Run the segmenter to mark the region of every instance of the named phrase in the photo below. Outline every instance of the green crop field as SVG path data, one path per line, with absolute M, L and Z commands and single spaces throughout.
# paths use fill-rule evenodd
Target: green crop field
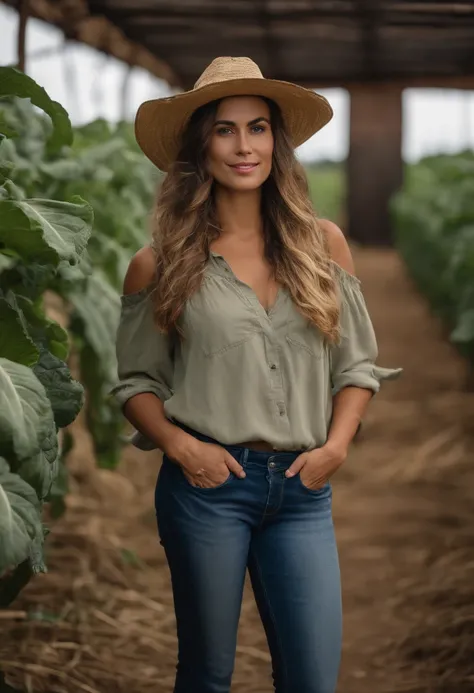
M 306 169 L 310 193 L 314 208 L 319 217 L 327 218 L 339 224 L 344 225 L 345 212 L 345 197 L 346 193 L 345 184 L 344 166 L 343 163 L 329 163 L 315 164 L 307 164 Z

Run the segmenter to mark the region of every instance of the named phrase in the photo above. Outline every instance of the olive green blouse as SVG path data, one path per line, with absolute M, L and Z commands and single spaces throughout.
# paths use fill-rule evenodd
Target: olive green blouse
M 122 407 L 128 399 L 140 393 L 151 392 L 163 401 L 166 415 L 172 421 L 178 421 L 225 444 L 236 444 L 243 441 L 266 440 L 277 450 L 305 450 L 324 445 L 332 417 L 333 396 L 346 386 L 354 386 L 378 392 L 382 380 L 397 378 L 403 369 L 384 369 L 374 364 L 378 353 L 376 339 L 358 279 L 334 263 L 341 296 L 341 342 L 336 346 L 328 345 L 319 330 L 297 311 L 287 289 L 281 288 L 271 309 L 266 311 L 251 288 L 237 278 L 223 256 L 211 251 L 202 286 L 187 303 L 180 318 L 184 339 L 172 338 L 159 332 L 153 322 L 153 306 L 149 289 L 122 296 L 121 317 L 117 335 L 118 382 L 111 391 Z M 130 441 L 140 449 L 154 449 L 154 444 L 137 431 Z

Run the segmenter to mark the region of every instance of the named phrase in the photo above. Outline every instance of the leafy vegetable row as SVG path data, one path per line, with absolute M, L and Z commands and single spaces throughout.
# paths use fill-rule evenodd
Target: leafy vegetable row
M 53 126 L 44 142 L 52 153 L 72 140 L 72 131 L 67 114 L 60 105 L 50 100 L 44 91 L 31 79 L 11 68 L 0 68 L 0 182 L 0 578 L 0 608 L 9 604 L 32 574 L 44 570 L 43 543 L 46 532 L 42 523 L 42 505 L 55 496 L 54 485 L 59 476 L 62 455 L 69 442 L 57 433 L 73 421 L 84 403 L 83 386 L 73 378 L 66 362 L 70 347 L 68 332 L 45 314 L 43 294 L 63 281 L 66 290 L 72 272 L 82 276 L 81 264 L 91 232 L 93 213 L 91 207 L 79 197 L 67 202 L 27 197 L 17 181 L 15 162 L 8 156 L 12 151 L 7 138 L 19 135 L 9 124 L 4 105 L 6 96 L 18 95 L 29 98 L 51 116 Z
M 396 231 L 396 243 L 413 278 L 422 292 L 426 295 L 433 309 L 442 319 L 450 330 L 450 337 L 474 369 L 474 152 L 466 152 L 458 155 L 430 157 L 413 166 L 408 167 L 404 188 L 392 199 L 392 210 Z
M 155 169 L 142 155 L 134 139 L 132 125 L 123 122 L 114 128 L 101 119 L 73 131 L 66 111 L 30 78 L 12 68 L 0 68 L 0 593 L 0 608 L 7 605 L 34 572 L 45 570 L 42 548 L 45 532 L 41 520 L 43 502 L 51 501 L 53 513 L 64 509 L 62 497 L 68 487 L 64 460 L 73 442 L 65 429 L 83 406 L 99 464 L 113 468 L 118 463 L 123 442 L 123 417 L 107 394 L 116 377 L 115 336 L 120 310 L 119 292 L 131 254 L 146 243 L 148 233 L 144 224 L 159 180 Z M 47 316 L 44 304 L 51 292 L 62 300 L 68 331 Z M 79 383 L 72 377 L 67 364 L 71 348 L 77 357 Z
M 145 223 L 150 210 L 158 181 L 156 169 L 143 156 L 135 142 L 132 124 L 122 123 L 114 127 L 101 119 L 74 130 L 74 140 L 66 147 L 51 149 L 48 140 L 51 124 L 26 101 L 18 99 L 5 105 L 2 110 L 3 121 L 17 132 L 17 137 L 5 142 L 0 153 L 0 161 L 7 158 L 14 167 L 16 185 L 25 196 L 48 198 L 62 202 L 72 202 L 78 194 L 92 207 L 94 215 L 94 231 L 82 256 L 80 266 L 61 274 L 53 289 L 68 299 L 70 310 L 69 328 L 80 360 L 80 379 L 87 392 L 85 411 L 86 422 L 93 439 L 97 461 L 103 466 L 114 467 L 118 464 L 122 443 L 123 418 L 115 405 L 106 394 L 115 377 L 115 329 L 120 308 L 119 294 L 125 272 L 132 254 L 146 243 L 149 234 Z

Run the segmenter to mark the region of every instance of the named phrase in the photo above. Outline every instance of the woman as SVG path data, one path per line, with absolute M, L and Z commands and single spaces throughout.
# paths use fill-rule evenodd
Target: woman
M 332 112 L 325 98 L 298 86 L 263 78 L 257 66 L 247 58 L 218 58 L 207 68 L 192 91 L 143 104 L 137 113 L 136 137 L 145 154 L 167 174 L 159 192 L 151 246 L 140 250 L 131 261 L 124 283 L 123 308 L 117 339 L 119 383 L 113 390 L 127 418 L 138 431 L 133 441 L 138 447 L 162 449 L 164 455 L 156 490 L 157 523 L 171 572 L 179 645 L 175 693 L 226 693 L 230 690 L 243 585 L 247 566 L 271 652 L 276 693 L 335 693 L 341 649 L 341 607 L 339 567 L 332 519 L 330 478 L 342 464 L 369 401 L 384 379 L 398 376 L 399 371 L 376 367 L 377 345 L 346 240 L 336 224 L 314 218 L 304 175 L 293 150 L 330 120 Z

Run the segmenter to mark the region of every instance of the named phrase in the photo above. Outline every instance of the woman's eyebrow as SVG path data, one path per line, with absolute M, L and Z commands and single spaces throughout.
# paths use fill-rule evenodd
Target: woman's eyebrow
M 251 126 L 263 121 L 267 122 L 270 126 L 270 122 L 269 119 L 263 116 L 255 118 L 247 123 L 247 126 Z M 214 123 L 214 125 L 225 125 L 234 126 L 237 124 L 233 121 L 227 120 L 219 120 Z

